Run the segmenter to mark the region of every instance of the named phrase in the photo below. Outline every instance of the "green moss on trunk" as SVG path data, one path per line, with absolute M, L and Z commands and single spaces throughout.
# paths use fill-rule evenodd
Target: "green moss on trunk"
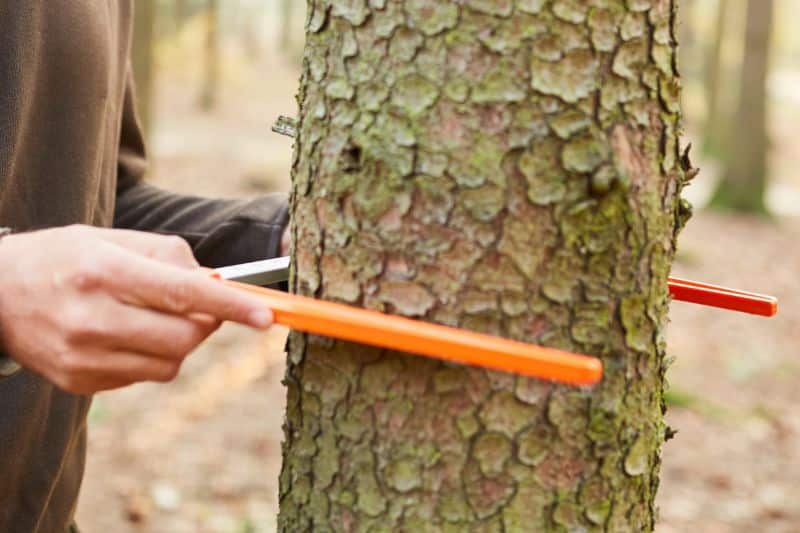
M 290 338 L 287 417 L 280 494 L 281 531 L 508 531 L 581 530 L 637 531 L 653 529 L 660 448 L 663 441 L 664 325 L 668 301 L 666 285 L 677 234 L 686 216 L 678 195 L 686 179 L 687 162 L 678 154 L 679 82 L 675 64 L 675 4 L 667 0 L 466 0 L 459 2 L 420 0 L 310 0 L 291 206 L 295 247 L 291 287 L 298 293 L 600 356 L 605 362 L 605 381 L 595 388 L 579 389 L 295 333 Z

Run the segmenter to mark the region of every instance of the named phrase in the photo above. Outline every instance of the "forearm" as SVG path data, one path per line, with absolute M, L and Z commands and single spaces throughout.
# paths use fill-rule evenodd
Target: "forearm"
M 136 118 L 132 78 L 130 69 L 123 112 L 118 161 L 118 176 L 117 197 L 114 226 L 118 228 L 182 236 L 190 245 L 197 259 L 203 266 L 216 267 L 277 257 L 281 252 L 281 239 L 288 222 L 288 200 L 285 194 L 272 194 L 249 200 L 229 200 L 207 199 L 177 194 L 161 190 L 142 181 L 147 165 L 145 143 Z
M 114 227 L 181 236 L 189 242 L 199 262 L 205 266 L 215 267 L 276 257 L 281 254 L 281 241 L 288 222 L 288 200 L 285 194 L 276 193 L 245 200 L 231 200 L 207 199 L 171 193 L 140 181 L 119 188 Z

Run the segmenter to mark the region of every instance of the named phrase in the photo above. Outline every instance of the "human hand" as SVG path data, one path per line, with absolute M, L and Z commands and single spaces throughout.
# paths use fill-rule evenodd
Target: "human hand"
M 0 336 L 5 353 L 18 363 L 42 375 L 64 390 L 79 395 L 122 387 L 140 381 L 170 381 L 176 376 L 184 359 L 226 319 L 258 328 L 268 328 L 272 322 L 272 314 L 258 298 L 224 285 L 200 269 L 187 243 L 179 238 L 130 231 L 93 228 L 86 226 L 71 226 L 4 237 L 0 244 Z

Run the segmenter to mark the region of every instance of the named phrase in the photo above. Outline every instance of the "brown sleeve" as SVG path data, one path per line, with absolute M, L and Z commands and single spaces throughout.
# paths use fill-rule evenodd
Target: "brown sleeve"
M 286 195 L 277 193 L 246 200 L 209 199 L 172 193 L 145 183 L 143 177 L 147 166 L 145 145 L 136 114 L 132 80 L 129 74 L 124 103 L 119 152 L 117 197 L 114 227 L 182 236 L 189 242 L 201 264 L 211 268 L 275 257 L 279 256 L 282 233 L 288 222 L 288 201 Z

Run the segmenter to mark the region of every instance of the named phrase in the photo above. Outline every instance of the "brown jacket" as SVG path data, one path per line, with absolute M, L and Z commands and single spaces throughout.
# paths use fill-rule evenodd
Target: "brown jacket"
M 288 222 L 285 196 L 271 195 L 250 201 L 200 199 L 166 193 L 140 181 L 145 168 L 143 140 L 135 117 L 130 69 L 128 65 L 133 0 L 0 0 L 0 225 L 22 230 L 79 223 L 120 227 L 183 235 L 193 246 L 198 259 L 209 267 L 276 256 L 283 227 Z M 72 518 L 84 467 L 86 415 L 91 398 L 68 395 L 33 373 L 24 370 L 0 382 L 0 532 L 65 532 Z M 14 303 L 0 301 L 1 309 Z

